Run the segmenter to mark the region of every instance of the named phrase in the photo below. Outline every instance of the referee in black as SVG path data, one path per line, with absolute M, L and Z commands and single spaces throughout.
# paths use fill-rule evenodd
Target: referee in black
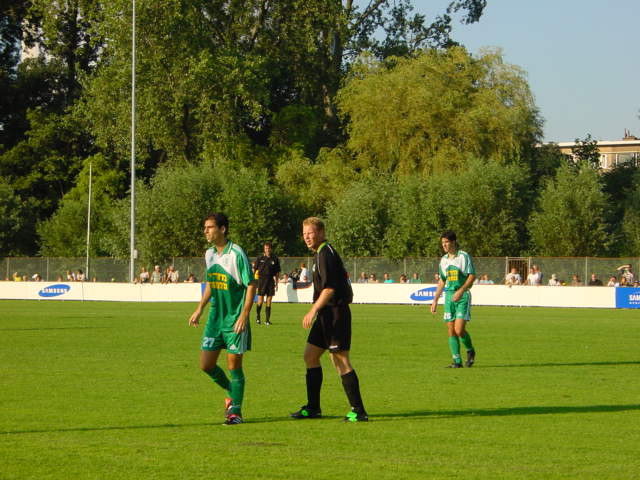
M 263 246 L 263 255 L 257 258 L 254 275 L 258 282 L 258 300 L 256 306 L 257 316 L 256 323 L 261 324 L 261 312 L 263 303 L 266 297 L 266 325 L 271 325 L 270 319 L 272 298 L 277 290 L 278 280 L 278 275 L 281 270 L 278 257 L 272 254 L 272 243 L 266 242 Z
M 343 420 L 350 422 L 369 421 L 361 397 L 358 378 L 349 360 L 349 354 L 351 339 L 351 314 L 349 305 L 352 301 L 353 294 L 346 270 L 338 253 L 326 240 L 324 223 L 318 217 L 309 217 L 303 221 L 303 238 L 306 245 L 314 252 L 313 283 L 314 290 L 312 307 L 302 320 L 303 328 L 311 328 L 304 353 L 306 368 L 307 404 L 290 416 L 296 419 L 319 418 L 322 416 L 320 404 L 320 394 L 323 377 L 320 358 L 327 349 L 332 361 L 341 377 L 344 389 L 352 409 Z

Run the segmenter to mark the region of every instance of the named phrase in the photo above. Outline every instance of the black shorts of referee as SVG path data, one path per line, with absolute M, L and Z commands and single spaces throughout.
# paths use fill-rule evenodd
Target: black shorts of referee
M 260 296 L 273 297 L 275 294 L 275 282 L 273 277 L 263 277 L 259 278 L 258 283 L 258 289 L 257 293 L 259 297 Z
M 351 313 L 348 304 L 333 306 L 327 306 L 323 308 L 318 312 L 317 317 L 311 328 L 307 341 L 308 343 L 323 349 L 329 350 L 330 353 L 341 351 L 349 351 L 351 342 Z

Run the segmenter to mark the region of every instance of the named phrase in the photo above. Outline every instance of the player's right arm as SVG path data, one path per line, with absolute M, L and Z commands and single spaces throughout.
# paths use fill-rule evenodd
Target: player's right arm
M 189 319 L 189 324 L 194 326 L 199 324 L 199 319 L 201 315 L 204 308 L 209 301 L 211 297 L 211 291 L 210 284 L 207 282 L 205 285 L 205 289 L 203 293 L 202 297 L 196 309 Z
M 437 286 L 431 306 L 431 313 L 434 314 L 437 312 L 437 307 L 439 298 L 441 295 L 445 285 L 444 281 L 440 278 Z

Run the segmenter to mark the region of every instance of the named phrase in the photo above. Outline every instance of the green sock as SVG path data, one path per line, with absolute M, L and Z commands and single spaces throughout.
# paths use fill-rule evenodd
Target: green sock
M 448 339 L 450 350 L 452 354 L 453 359 L 455 363 L 461 363 L 460 351 L 459 340 L 457 336 L 449 336 Z
M 230 383 L 224 371 L 220 367 L 216 365 L 212 370 L 206 372 L 212 379 L 212 380 L 222 388 L 228 391 L 230 390 Z
M 463 345 L 467 351 L 473 350 L 473 346 L 470 334 L 467 332 L 465 332 L 465 336 L 459 337 Z
M 241 407 L 244 395 L 245 377 L 242 369 L 230 370 L 231 382 L 230 395 L 232 400 L 232 404 L 231 408 L 230 413 L 240 415 L 241 413 Z

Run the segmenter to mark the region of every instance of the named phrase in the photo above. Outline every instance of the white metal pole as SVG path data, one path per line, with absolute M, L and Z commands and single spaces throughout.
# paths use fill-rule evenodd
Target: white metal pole
M 89 280 L 89 260 L 90 238 L 90 228 L 91 210 L 92 188 L 92 165 L 90 161 L 89 168 L 89 176 L 88 199 L 87 227 L 86 246 L 86 255 L 85 276 L 85 280 Z
M 130 258 L 129 281 L 134 282 L 134 265 L 136 256 L 135 243 L 135 150 L 136 140 L 135 136 L 136 128 L 136 53 L 136 1 L 132 0 L 132 64 L 131 68 L 132 80 L 131 109 L 131 188 L 131 214 L 130 237 Z

